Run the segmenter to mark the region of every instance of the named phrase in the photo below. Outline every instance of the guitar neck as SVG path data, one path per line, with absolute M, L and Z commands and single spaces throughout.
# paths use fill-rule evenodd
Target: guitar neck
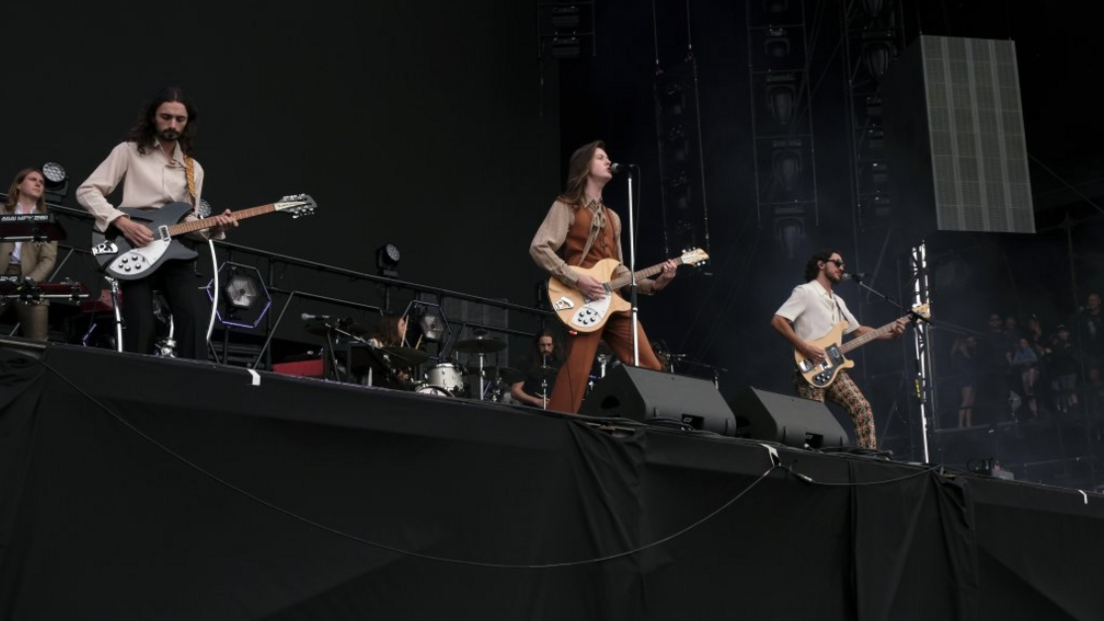
M 180 235 L 215 227 L 217 225 L 212 219 L 198 219 L 196 220 L 182 222 L 168 227 L 169 235 L 174 237 Z M 275 209 L 275 204 L 268 204 L 233 212 L 234 219 L 240 220 L 273 212 Z
M 661 263 L 638 271 L 633 274 L 626 274 L 609 282 L 608 285 L 611 290 L 616 290 L 631 284 L 633 275 L 638 280 L 642 278 L 646 278 L 652 276 L 661 272 L 663 267 L 664 263 Z M 671 259 L 678 266 L 683 264 L 682 258 Z
M 881 336 L 891 331 L 897 321 L 893 321 L 871 332 L 855 338 L 840 346 L 840 351 L 845 354 L 872 341 L 877 339 Z

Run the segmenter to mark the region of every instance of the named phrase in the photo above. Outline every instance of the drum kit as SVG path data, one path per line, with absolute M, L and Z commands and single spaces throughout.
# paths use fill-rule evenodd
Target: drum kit
M 479 365 L 472 369 L 458 361 L 449 359 L 427 367 L 422 379 L 412 381 L 406 376 L 411 370 L 430 361 L 430 354 L 414 347 L 375 347 L 366 339 L 372 329 L 349 320 L 339 321 L 310 321 L 304 326 L 308 333 L 326 338 L 333 368 L 343 368 L 347 375 L 358 377 L 361 384 L 376 385 L 382 383 L 411 388 L 419 394 L 444 397 L 469 397 L 482 400 L 505 401 L 509 394 L 509 385 L 524 380 L 524 372 L 505 366 L 485 366 L 486 355 L 503 351 L 507 346 L 506 342 L 487 336 L 486 331 L 479 331 L 474 338 L 458 341 L 452 349 L 457 353 L 475 355 Z
M 525 376 L 518 370 L 503 366 L 485 366 L 486 355 L 504 350 L 507 346 L 504 341 L 489 337 L 484 333 L 480 333 L 474 338 L 458 341 L 453 348 L 455 352 L 474 355 L 478 358 L 478 368 L 472 369 L 457 361 L 446 361 L 432 366 L 426 372 L 424 381 L 418 383 L 414 391 L 434 396 L 467 397 L 483 400 L 503 401 L 509 393 L 509 384 L 523 380 Z

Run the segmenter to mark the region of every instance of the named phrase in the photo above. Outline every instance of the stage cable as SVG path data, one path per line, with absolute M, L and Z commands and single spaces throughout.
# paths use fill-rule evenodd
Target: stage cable
M 625 551 L 588 559 L 555 563 L 529 564 L 494 563 L 442 557 L 410 551 L 369 540 L 323 524 L 293 512 L 260 497 L 222 478 L 190 460 L 144 432 L 98 400 L 42 359 L 37 361 L 53 374 L 125 427 L 166 454 L 218 484 L 262 506 L 314 528 L 364 545 L 400 555 L 425 560 L 460 565 L 496 569 L 553 569 L 596 564 L 634 555 L 669 542 L 695 529 L 733 505 L 776 470 L 784 467 L 773 459 L 771 466 L 737 494 L 709 513 L 681 529 L 660 539 Z

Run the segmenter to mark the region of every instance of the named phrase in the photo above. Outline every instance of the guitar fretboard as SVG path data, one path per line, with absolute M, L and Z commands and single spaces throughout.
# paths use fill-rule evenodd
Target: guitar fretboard
M 211 219 L 198 219 L 196 220 L 182 222 L 168 227 L 169 235 L 172 237 L 201 230 L 212 228 L 218 225 Z M 273 203 L 233 212 L 234 218 L 240 220 L 273 212 L 276 209 Z
M 607 283 L 611 290 L 617 290 L 631 284 L 633 274 L 626 274 Z M 661 263 L 639 271 L 635 272 L 636 279 L 646 278 L 661 272 L 664 264 Z M 681 257 L 673 260 L 677 266 L 684 264 Z
M 855 338 L 840 346 L 840 351 L 845 354 L 873 340 L 877 339 L 881 336 L 891 331 L 897 321 L 893 321 L 871 332 Z

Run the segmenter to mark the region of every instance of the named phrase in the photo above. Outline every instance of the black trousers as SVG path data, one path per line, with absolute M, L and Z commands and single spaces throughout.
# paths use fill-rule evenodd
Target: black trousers
M 191 359 L 206 358 L 205 335 L 199 328 L 202 310 L 200 284 L 195 272 L 195 261 L 167 261 L 153 274 L 146 278 L 135 281 L 120 281 L 124 327 L 123 338 L 124 351 L 145 354 L 153 354 L 157 333 L 153 302 L 154 290 L 160 290 L 168 303 L 172 312 L 177 357 Z

